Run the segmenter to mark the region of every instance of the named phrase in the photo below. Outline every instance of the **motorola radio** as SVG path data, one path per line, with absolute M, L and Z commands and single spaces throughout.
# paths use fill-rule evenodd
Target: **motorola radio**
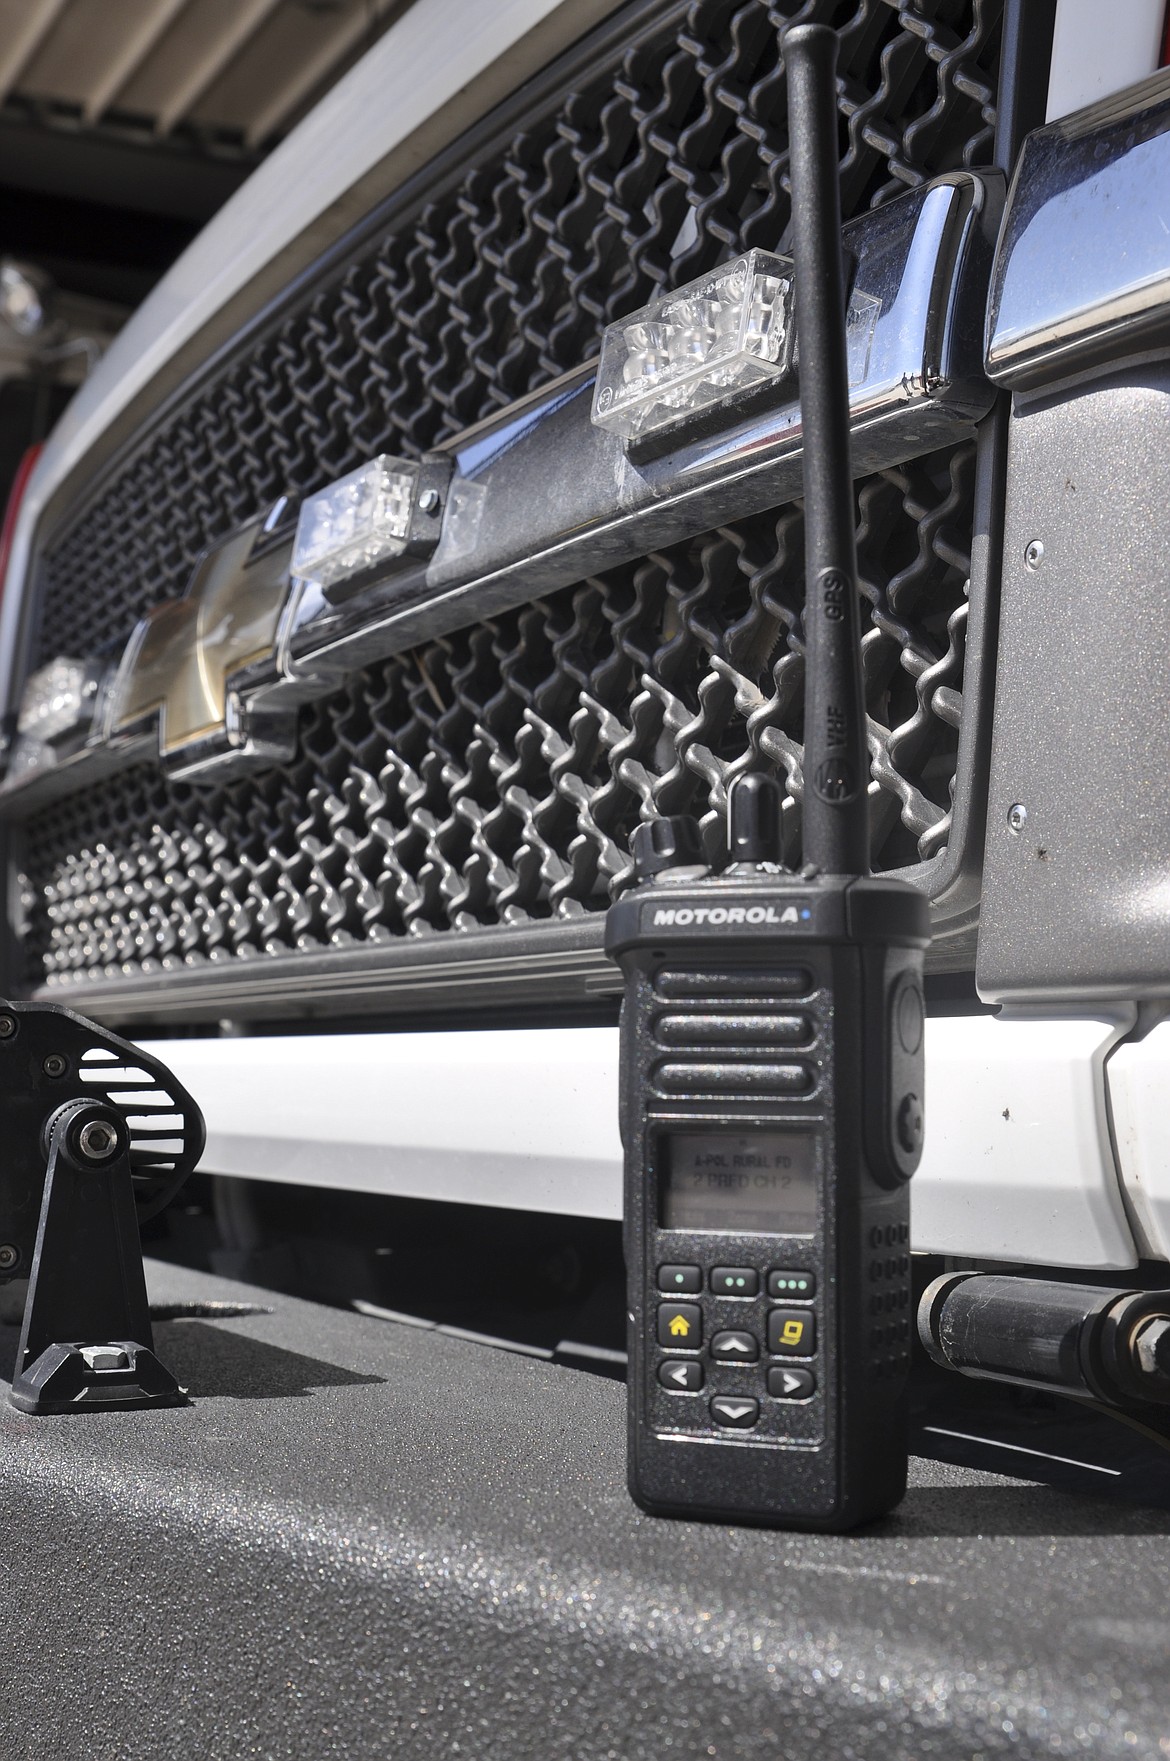
M 696 821 L 681 817 L 642 824 L 634 835 L 635 884 L 609 910 L 605 945 L 625 974 L 621 1062 L 629 1322 L 629 1485 L 636 1502 L 653 1513 L 833 1530 L 888 1511 L 904 1493 L 907 1462 L 906 1390 L 912 1329 L 908 1181 L 920 1159 L 923 1129 L 923 968 L 930 923 L 925 897 L 905 883 L 870 876 L 865 735 L 848 422 L 844 284 L 838 194 L 833 32 L 811 24 L 786 33 L 806 526 L 806 674 L 802 872 L 781 867 L 781 793 L 773 777 L 747 770 L 728 786 L 728 862 L 719 874 L 707 870 Z

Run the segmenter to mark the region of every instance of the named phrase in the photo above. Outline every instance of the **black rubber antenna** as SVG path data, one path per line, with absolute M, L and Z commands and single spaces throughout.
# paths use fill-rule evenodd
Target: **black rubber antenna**
M 781 45 L 787 75 L 793 216 L 794 289 L 803 444 L 806 562 L 803 851 L 805 870 L 836 875 L 864 875 L 869 873 L 868 778 L 850 446 L 844 274 L 841 240 L 835 80 L 837 36 L 827 25 L 803 24 L 788 30 Z

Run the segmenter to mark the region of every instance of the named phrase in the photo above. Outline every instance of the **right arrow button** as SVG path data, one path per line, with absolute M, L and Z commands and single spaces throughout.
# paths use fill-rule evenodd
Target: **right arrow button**
M 785 1400 L 806 1400 L 815 1392 L 816 1384 L 813 1373 L 805 1369 L 780 1365 L 769 1367 L 767 1374 L 768 1393 L 774 1397 Z

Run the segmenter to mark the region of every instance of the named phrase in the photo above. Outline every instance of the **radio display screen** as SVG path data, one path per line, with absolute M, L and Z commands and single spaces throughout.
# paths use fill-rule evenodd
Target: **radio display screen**
M 815 1231 L 817 1204 L 817 1132 L 797 1128 L 776 1130 L 671 1132 L 659 1139 L 663 1163 L 662 1190 L 662 1227 L 679 1230 L 798 1235 L 810 1235 Z

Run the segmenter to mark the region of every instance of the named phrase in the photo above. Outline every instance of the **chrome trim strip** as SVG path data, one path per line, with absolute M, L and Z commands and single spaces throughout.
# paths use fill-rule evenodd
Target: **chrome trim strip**
M 993 382 L 1016 389 L 1029 389 L 1156 342 L 1170 345 L 1170 70 L 1163 70 L 1140 85 L 1035 132 L 1026 140 L 1010 191 L 992 276 L 987 325 L 986 370 Z
M 775 403 L 642 464 L 631 462 L 618 438 L 589 420 L 595 361 L 451 443 L 446 452 L 455 460 L 439 546 L 429 561 L 394 565 L 378 583 L 335 605 L 313 581 L 295 581 L 281 623 L 274 656 L 226 679 L 227 723 L 176 759 L 161 755 L 173 774 L 211 780 L 282 756 L 300 703 L 332 691 L 344 677 L 368 664 L 660 547 L 800 496 L 803 470 L 800 407 L 792 382 L 778 384 Z M 851 462 L 858 477 L 970 436 L 995 395 L 982 373 L 982 326 L 993 241 L 1004 194 L 998 172 L 949 174 L 854 221 L 844 229 L 844 243 L 855 261 Z M 130 763 L 147 754 L 142 722 L 118 736 L 109 718 L 51 772 L 10 778 L 0 794 L 5 815 L 25 814 L 50 796 L 83 786 L 97 764 Z M 125 692 L 135 660 L 128 654 L 116 678 Z
M 596 361 L 528 403 L 453 443 L 456 464 L 442 540 L 427 568 L 398 574 L 339 607 L 306 583 L 286 620 L 280 670 L 288 681 L 333 677 L 667 544 L 801 495 L 803 438 L 799 402 L 791 385 L 780 385 L 778 405 L 639 465 L 629 460 L 619 439 L 589 421 Z M 856 261 L 853 305 L 873 318 L 851 393 L 853 466 L 858 477 L 967 436 L 989 408 L 993 394 L 982 373 L 979 337 L 1002 187 L 998 174 L 955 173 L 909 193 L 846 226 L 843 240 Z

